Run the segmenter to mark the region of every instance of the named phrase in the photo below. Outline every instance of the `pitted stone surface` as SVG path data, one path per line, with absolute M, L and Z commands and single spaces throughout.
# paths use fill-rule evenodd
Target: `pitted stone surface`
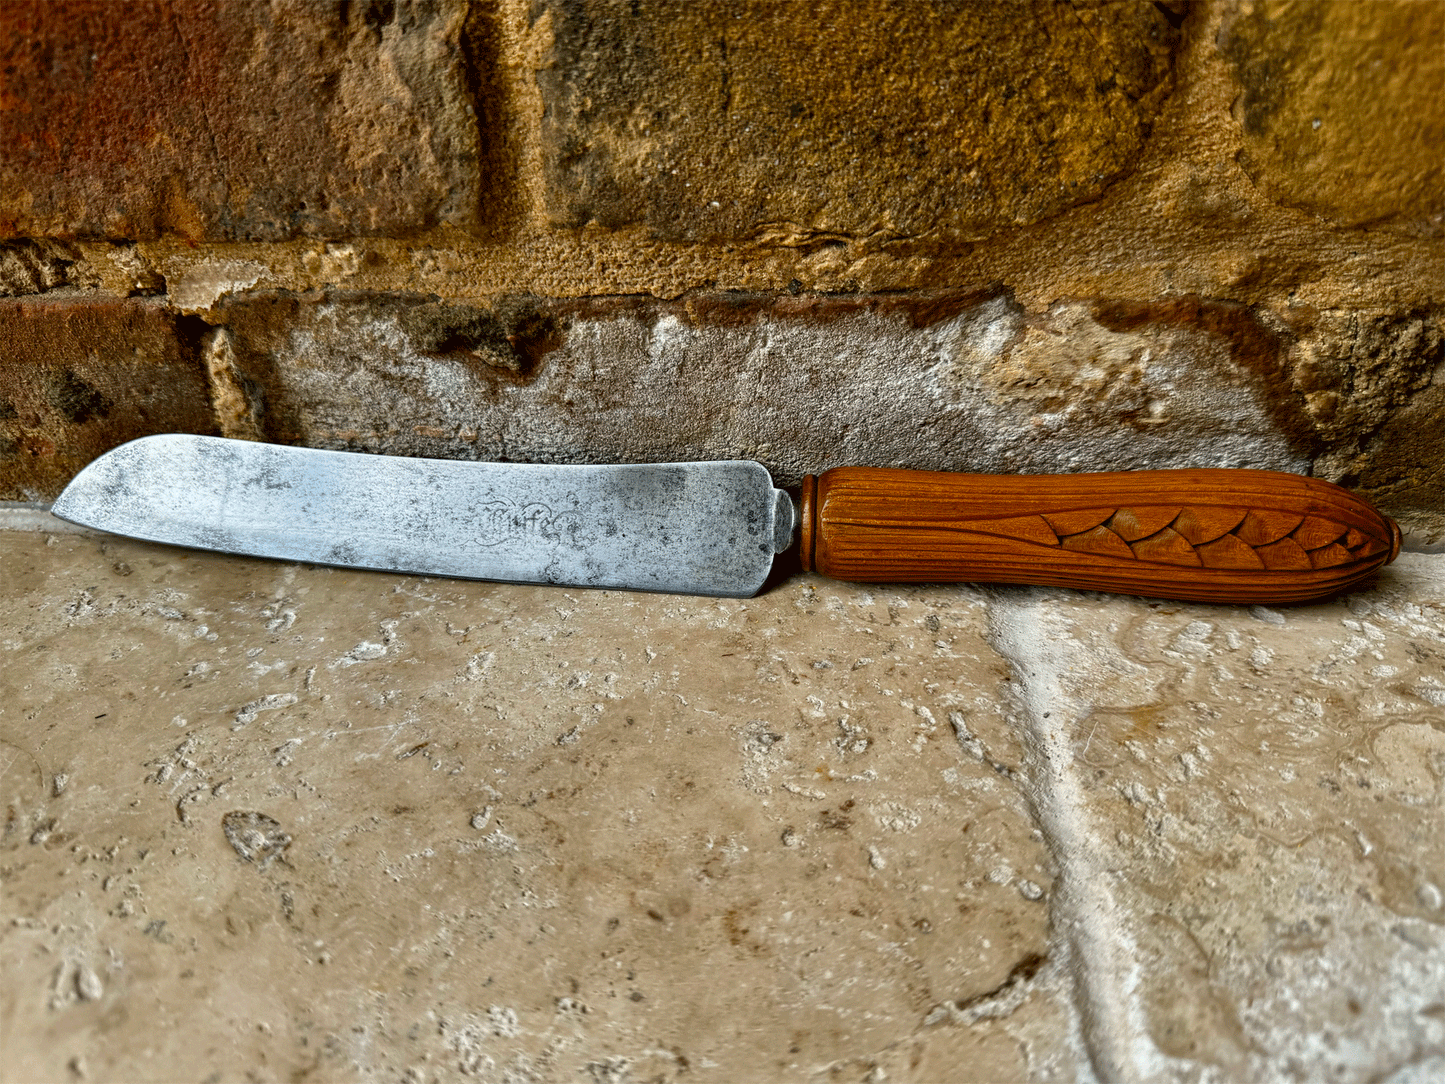
M 943 242 L 972 239 L 1040 219 L 1093 198 L 1134 167 L 1170 81 L 1177 34 L 1167 13 L 1153 5 L 1028 3 L 1024 5 L 852 3 L 785 4 L 737 1 L 692 5 L 547 2 L 536 7 L 549 21 L 554 47 L 536 75 L 542 93 L 545 194 L 551 220 L 565 226 L 645 224 L 656 236 L 690 240 L 766 238 L 788 244 L 824 246 L 854 235 Z
M 1439 557 L 1407 556 L 1372 589 L 1331 603 L 1286 609 L 1177 606 L 1033 591 L 993 607 L 994 642 L 1015 667 L 1015 703 L 1028 728 L 1038 807 L 1061 867 L 1054 917 L 1085 964 L 1080 974 L 1082 997 L 1099 1011 L 1085 1024 L 1094 1065 L 1105 1079 L 1430 1079 L 1440 1071 L 1445 1040 L 1440 991 L 1445 988 L 1445 840 L 1438 829 L 1445 815 L 1445 572 Z
M 930 291 L 909 295 L 694 294 L 674 301 L 621 297 L 567 299 L 514 295 L 485 302 L 443 302 L 425 295 L 247 290 L 260 265 L 239 261 L 178 284 L 212 307 L 205 319 L 169 316 L 159 299 L 106 302 L 53 299 L 0 302 L 0 318 L 13 332 L 0 353 L 0 431 L 8 431 L 10 496 L 52 498 L 88 458 L 132 435 L 179 429 L 328 447 L 446 458 L 580 462 L 632 462 L 744 457 L 762 460 L 785 485 L 828 466 L 854 463 L 1009 473 L 1222 465 L 1281 469 L 1318 475 L 1356 489 L 1425 541 L 1440 537 L 1445 450 L 1432 437 L 1444 422 L 1445 338 L 1438 309 L 1408 313 L 1292 308 L 1285 323 L 1262 309 L 1189 297 L 1154 302 L 1100 299 L 1027 310 L 1006 291 Z M 99 359 L 108 369 L 81 380 L 104 383 L 118 414 L 99 439 L 96 411 L 77 419 L 33 405 L 48 394 L 37 388 L 58 365 L 89 371 Z M 150 392 L 127 387 L 133 364 L 113 365 L 141 323 L 169 344 L 170 408 L 135 410 Z M 39 440 L 77 450 L 64 456 L 19 454 L 22 444 Z M 156 365 L 155 349 L 130 342 L 136 360 Z
M 73 246 L 55 242 L 19 241 L 0 245 L 0 298 L 42 293 L 71 284 L 72 268 L 83 259 Z
M 1068 1010 L 1046 947 L 1053 868 L 1017 775 L 1021 751 L 995 695 L 1008 672 L 987 642 L 987 605 L 971 588 L 871 590 L 801 579 L 747 602 L 537 589 L 351 573 L 214 557 L 90 535 L 0 534 L 7 585 L 0 615 L 0 771 L 9 812 L 2 840 L 5 1080 L 64 1079 L 71 1063 L 102 1079 L 241 1077 L 587 1079 L 852 1079 L 880 1064 L 944 1065 L 959 1050 L 995 1080 L 1068 1067 Z
M 1445 314 L 1435 310 L 1400 314 L 1348 311 L 1311 311 L 1302 308 L 1291 311 L 1289 366 L 1295 385 L 1303 395 L 1304 408 L 1329 449 L 1316 460 L 1314 473 L 1371 494 L 1375 499 L 1399 507 L 1414 505 L 1416 526 L 1438 538 L 1445 536 L 1445 453 L 1438 438 L 1445 429 Z
M 325 570 L 205 555 L 73 532 L 0 533 L 9 590 L 0 608 L 0 780 L 8 813 L 1 842 L 4 1080 L 194 1076 L 331 1077 L 732 1080 L 760 1071 L 777 1080 L 1430 1079 L 1440 1070 L 1445 952 L 1440 822 L 1445 793 L 1445 574 L 1439 557 L 1405 554 L 1368 591 L 1294 609 L 1207 607 L 1022 588 L 861 588 L 800 576 L 745 602 L 516 587 Z

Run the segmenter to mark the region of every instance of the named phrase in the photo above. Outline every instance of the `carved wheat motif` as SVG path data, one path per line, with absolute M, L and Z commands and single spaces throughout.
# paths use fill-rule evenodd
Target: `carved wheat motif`
M 1326 518 L 1274 510 L 1178 505 L 1086 510 L 1068 513 L 959 522 L 956 529 L 1004 535 L 1035 544 L 1060 546 L 1069 551 L 1189 567 L 1232 569 L 1317 569 L 1334 567 L 1387 552 L 1388 540 L 1364 533 L 1354 526 Z
M 1399 529 L 1360 498 L 1328 482 L 1273 472 L 1196 470 L 1045 476 L 990 476 L 843 468 L 827 472 L 805 489 L 804 563 L 828 575 L 854 580 L 987 580 L 1062 585 L 1221 601 L 1300 601 L 1333 593 L 1365 578 L 1397 553 Z

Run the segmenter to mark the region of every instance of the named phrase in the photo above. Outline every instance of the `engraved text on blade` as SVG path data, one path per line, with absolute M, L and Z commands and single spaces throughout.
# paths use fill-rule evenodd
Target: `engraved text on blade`
M 545 504 L 534 502 L 524 505 L 504 500 L 493 500 L 479 508 L 480 535 L 476 541 L 483 547 L 496 546 L 510 539 L 529 537 L 555 541 L 559 539 L 565 521 L 578 515 L 574 512 L 558 512 Z

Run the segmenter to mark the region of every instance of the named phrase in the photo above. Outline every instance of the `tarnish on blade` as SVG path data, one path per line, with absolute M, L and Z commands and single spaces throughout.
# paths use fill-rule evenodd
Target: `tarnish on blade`
M 138 439 L 99 457 L 78 474 L 52 507 L 54 515 L 87 526 L 147 540 L 227 553 L 348 567 L 474 579 L 741 597 L 757 593 L 771 569 L 773 556 L 791 544 L 797 516 L 788 494 L 774 488 L 766 468 L 752 461 L 602 466 L 558 466 L 417 459 L 298 448 L 192 435 L 161 435 Z

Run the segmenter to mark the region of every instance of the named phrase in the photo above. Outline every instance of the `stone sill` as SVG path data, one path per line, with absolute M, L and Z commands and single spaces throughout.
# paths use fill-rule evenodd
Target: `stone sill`
M 0 1007 L 11 1079 L 205 1077 L 214 1072 L 442 1081 L 456 1076 L 682 1080 L 963 1079 L 1425 1079 L 1439 1075 L 1445 959 L 1439 826 L 1445 802 L 1445 558 L 1406 552 L 1365 592 L 1299 608 L 1201 606 L 1033 588 L 863 587 L 799 575 L 757 599 L 723 600 L 429 580 L 196 553 L 48 525 L 43 508 L 8 506 L 0 536 L 0 748 L 6 803 Z

